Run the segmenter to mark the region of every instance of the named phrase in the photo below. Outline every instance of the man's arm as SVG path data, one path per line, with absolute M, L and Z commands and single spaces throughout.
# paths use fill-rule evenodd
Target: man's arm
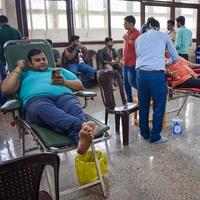
M 81 81 L 79 80 L 64 80 L 63 84 L 64 86 L 76 91 L 84 90 L 85 88 L 83 86 Z
M 167 48 L 170 54 L 170 56 L 173 62 L 177 61 L 179 58 L 180 58 L 176 49 L 172 42 L 172 41 L 167 35 L 167 45 L 166 43 L 167 47 Z
M 182 40 L 181 35 L 181 31 L 179 30 L 177 30 L 176 35 L 175 46 L 177 50 L 180 49 L 181 45 L 181 38 Z
M 17 60 L 17 66 L 8 76 L 2 83 L 1 88 L 2 93 L 4 93 L 6 95 L 11 95 L 15 93 L 19 88 L 20 84 L 20 76 L 22 72 L 22 71 L 25 67 L 24 62 L 23 60 L 19 60 L 18 62 Z
M 135 47 L 135 42 L 137 38 L 140 34 L 139 32 L 134 32 L 136 33 L 132 33 L 129 37 L 126 33 L 123 37 L 124 39 L 128 44 L 129 45 Z
M 188 61 L 187 62 L 188 66 L 191 68 L 195 69 L 196 68 L 200 68 L 200 64 L 192 63 Z
M 176 38 L 176 32 L 175 30 L 172 34 L 171 38 L 173 43 L 175 44 Z
M 192 44 L 192 31 L 190 30 L 191 37 L 190 38 L 190 43 L 189 45 L 191 48 Z
M 58 85 L 62 85 L 73 90 L 78 91 L 86 89 L 84 88 L 81 81 L 77 79 L 78 80 L 64 80 L 62 76 L 61 78 L 57 79 L 56 78 L 53 82 L 53 84 Z
M 88 50 L 86 46 L 80 45 L 80 49 L 81 49 L 84 62 L 87 63 L 89 62 L 89 57 Z
M 72 60 L 77 54 L 78 52 L 78 48 L 75 48 L 72 52 L 71 54 L 67 49 L 66 47 L 64 50 L 64 56 L 66 56 L 68 60 Z

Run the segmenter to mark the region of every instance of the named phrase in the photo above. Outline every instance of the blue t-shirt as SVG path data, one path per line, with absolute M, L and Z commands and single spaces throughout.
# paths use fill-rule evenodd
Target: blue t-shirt
M 66 93 L 67 94 L 73 94 L 72 90 L 62 85 L 55 85 L 51 84 L 52 72 L 53 68 L 49 67 L 46 71 L 39 72 L 39 71 L 28 70 L 27 72 L 23 72 L 20 78 L 21 78 L 21 84 L 18 93 L 19 98 L 22 100 L 24 106 L 32 97 L 39 96 L 44 96 L 61 95 Z M 65 69 L 61 68 L 60 69 L 60 73 L 65 80 L 77 80 L 78 78 L 71 72 Z

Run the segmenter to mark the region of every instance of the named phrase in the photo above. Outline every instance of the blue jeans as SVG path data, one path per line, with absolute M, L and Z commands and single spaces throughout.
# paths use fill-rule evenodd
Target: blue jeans
M 141 134 L 144 138 L 145 139 L 150 139 L 151 142 L 155 142 L 161 138 L 160 133 L 162 129 L 163 115 L 164 117 L 165 108 L 166 104 L 167 88 L 165 76 L 164 72 L 146 72 L 138 71 L 137 76 L 138 95 L 139 105 L 139 125 L 141 133 Z M 151 132 L 150 131 L 148 120 L 149 116 L 150 102 L 152 98 L 153 102 L 153 126 Z
M 72 140 L 76 143 L 78 142 L 78 134 L 82 126 L 82 123 L 86 121 L 85 115 L 80 104 L 79 100 L 73 95 L 67 94 L 62 94 L 64 95 L 50 96 L 46 96 L 34 97 L 27 102 L 25 106 L 26 118 L 26 119 L 29 123 L 36 124 L 42 126 L 48 126 L 56 130 L 65 133 L 69 132 L 68 133 Z
M 0 66 L 0 84 L 4 79 L 6 78 L 7 74 L 6 66 L 3 64 L 1 65 Z M 0 106 L 4 104 L 7 100 L 7 99 L 1 92 L 0 90 Z M 1 83 L 0 85 L 0 89 L 1 87 Z
M 136 79 L 136 73 L 135 66 L 130 67 L 124 66 L 123 71 L 123 82 L 125 89 L 127 97 L 127 101 L 129 102 L 133 102 L 132 94 L 132 90 L 131 86 L 135 88 L 137 88 Z
M 87 64 L 83 64 L 85 63 L 81 64 L 69 64 L 67 67 L 68 70 L 72 72 L 76 75 L 78 75 L 78 72 L 82 72 L 84 75 L 82 79 L 82 82 L 85 87 L 88 87 L 89 83 L 93 76 L 96 71 L 94 68 Z

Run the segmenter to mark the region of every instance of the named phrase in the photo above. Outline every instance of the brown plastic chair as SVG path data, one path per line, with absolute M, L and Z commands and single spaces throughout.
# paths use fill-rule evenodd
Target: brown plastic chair
M 38 154 L 30 155 L 3 162 L 0 165 L 0 199 L 3 200 L 52 200 L 51 196 L 45 191 L 39 191 L 40 187 L 41 177 L 45 166 L 48 165 L 52 166 L 54 170 L 55 200 L 59 200 L 58 176 L 59 166 L 60 160 L 58 155 L 54 154 L 40 153 L 42 154 Z
M 138 105 L 136 104 L 131 103 L 127 103 L 124 92 L 124 90 L 121 75 L 117 72 L 112 70 L 102 69 L 97 72 L 97 79 L 100 87 L 102 98 L 105 108 L 105 122 L 107 125 L 108 119 L 108 114 L 114 114 L 115 116 L 115 125 L 116 133 L 119 133 L 120 127 L 120 118 L 121 116 L 122 123 L 123 141 L 123 145 L 128 145 L 129 143 L 129 115 L 134 112 L 138 111 Z M 114 77 L 117 78 L 117 82 L 119 86 L 119 90 L 122 104 L 122 106 L 116 106 L 115 100 L 113 92 L 113 85 L 112 87 Z

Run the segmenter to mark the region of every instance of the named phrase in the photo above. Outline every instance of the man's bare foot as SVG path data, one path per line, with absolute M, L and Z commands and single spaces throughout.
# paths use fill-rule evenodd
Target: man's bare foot
M 97 133 L 99 128 L 95 123 L 96 122 L 90 121 L 85 122 L 87 123 L 87 125 L 91 127 L 93 131 L 92 136 L 92 140 L 94 137 Z
M 78 144 L 77 151 L 79 154 L 84 154 L 89 148 L 93 138 L 93 129 L 88 125 L 86 124 L 88 123 L 83 123 L 82 128 L 79 133 L 79 140 Z

